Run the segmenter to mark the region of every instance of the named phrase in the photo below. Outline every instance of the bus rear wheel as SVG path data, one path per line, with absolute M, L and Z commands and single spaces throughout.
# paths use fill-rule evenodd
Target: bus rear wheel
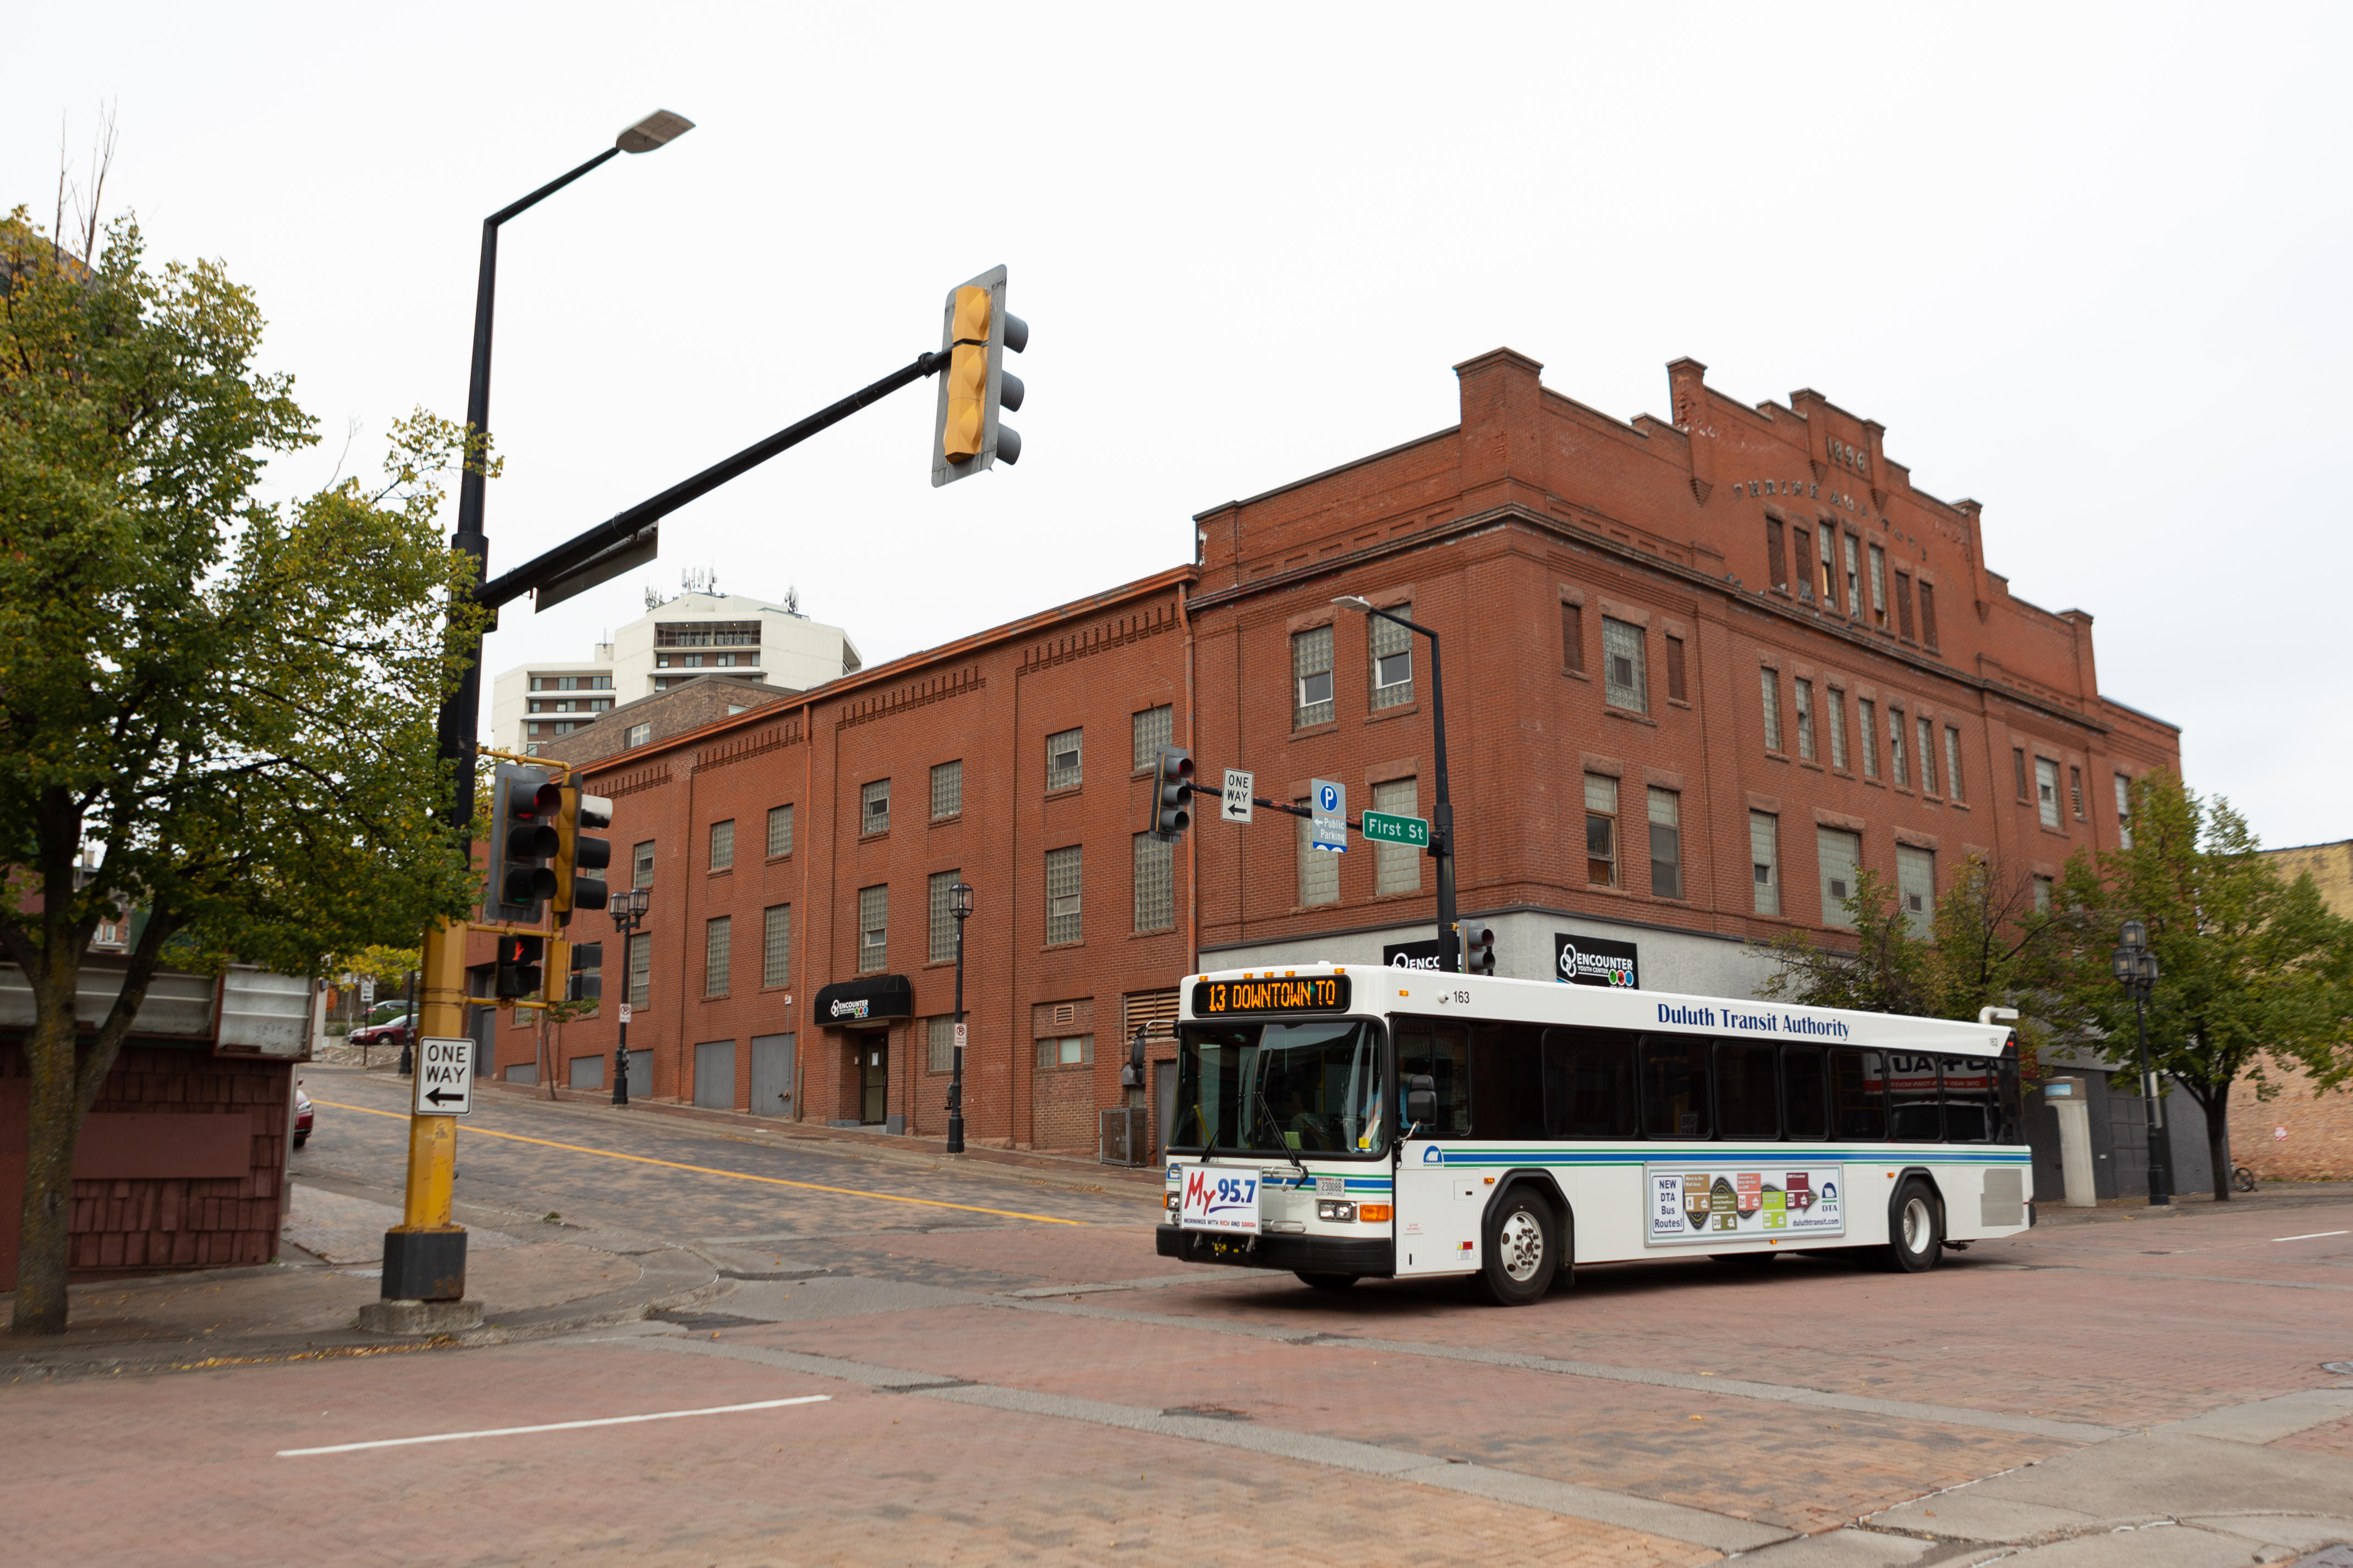
M 1504 1194 L 1487 1215 L 1484 1258 L 1479 1283 L 1489 1300 L 1501 1306 L 1527 1305 L 1542 1300 L 1553 1283 L 1560 1263 L 1559 1224 L 1549 1205 L 1524 1185 Z
M 1888 1267 L 1895 1272 L 1920 1273 L 1935 1268 L 1942 1247 L 1942 1225 L 1934 1191 L 1926 1181 L 1915 1176 L 1901 1184 L 1890 1204 L 1889 1237 L 1884 1255 Z
M 1336 1291 L 1353 1287 L 1357 1281 L 1358 1276 L 1343 1273 L 1303 1271 L 1295 1271 L 1295 1277 L 1309 1287 L 1321 1290 Z

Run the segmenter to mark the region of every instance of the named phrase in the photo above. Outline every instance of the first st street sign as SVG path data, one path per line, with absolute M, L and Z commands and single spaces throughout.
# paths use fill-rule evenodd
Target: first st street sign
M 474 1042 L 467 1038 L 423 1037 L 418 1042 L 415 1060 L 414 1114 L 421 1116 L 470 1115 Z

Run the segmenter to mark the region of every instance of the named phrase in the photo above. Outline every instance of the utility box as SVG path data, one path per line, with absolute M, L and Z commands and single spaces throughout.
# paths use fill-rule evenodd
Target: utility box
M 1125 1107 L 1100 1110 L 1099 1162 L 1105 1164 L 1134 1167 L 1147 1164 L 1150 1153 L 1148 1113 L 1140 1108 Z
M 2074 1077 L 2054 1077 L 2045 1081 L 2042 1092 L 2058 1118 L 2064 1204 L 2070 1206 L 2093 1207 L 2097 1202 L 2086 1079 Z

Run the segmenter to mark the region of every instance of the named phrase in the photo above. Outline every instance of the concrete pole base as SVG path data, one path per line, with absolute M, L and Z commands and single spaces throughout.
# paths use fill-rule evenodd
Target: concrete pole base
M 360 1310 L 356 1327 L 365 1331 L 406 1335 L 456 1333 L 481 1327 L 483 1311 L 480 1301 L 468 1300 L 381 1300 L 364 1304 Z

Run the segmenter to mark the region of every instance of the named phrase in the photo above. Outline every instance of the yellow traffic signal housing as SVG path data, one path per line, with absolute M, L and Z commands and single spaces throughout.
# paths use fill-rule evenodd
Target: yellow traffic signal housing
M 1007 269 L 1000 266 L 951 290 L 944 304 L 941 351 L 950 361 L 940 387 L 932 478 L 935 488 L 1000 463 L 1017 462 L 1022 447 L 1018 434 L 1000 422 L 1000 411 L 1019 409 L 1026 391 L 1020 379 L 1003 369 L 1005 352 L 1021 353 L 1029 338 L 1026 322 L 1004 310 Z

